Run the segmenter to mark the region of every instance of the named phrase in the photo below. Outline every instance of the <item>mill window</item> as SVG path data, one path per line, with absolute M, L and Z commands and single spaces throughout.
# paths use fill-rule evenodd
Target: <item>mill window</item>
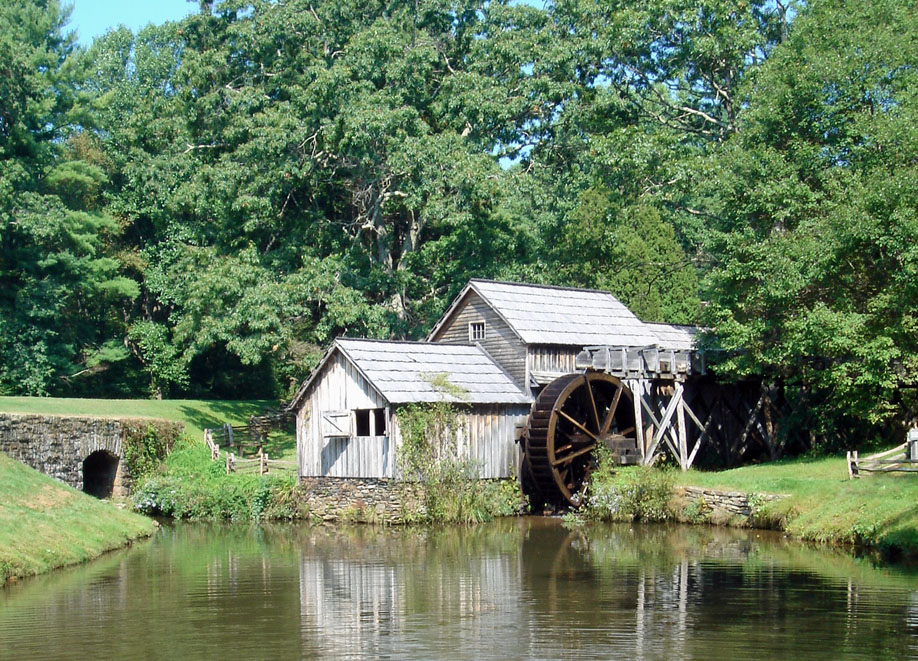
M 469 340 L 473 342 L 476 341 L 485 339 L 485 322 L 470 322 L 469 327 Z
M 355 426 L 356 436 L 382 436 L 386 435 L 386 422 L 385 409 L 381 408 L 373 409 L 361 409 L 355 410 Z

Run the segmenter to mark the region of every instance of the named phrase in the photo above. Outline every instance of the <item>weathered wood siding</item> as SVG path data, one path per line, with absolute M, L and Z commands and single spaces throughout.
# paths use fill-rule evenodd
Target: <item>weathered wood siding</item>
M 547 345 L 529 345 L 528 350 L 528 362 L 530 373 L 534 372 L 567 374 L 576 372 L 575 359 L 583 347 L 578 347 Z
M 480 478 L 492 478 L 515 477 L 519 475 L 519 456 L 520 448 L 516 441 L 516 424 L 526 424 L 530 411 L 530 406 L 503 406 L 493 405 L 476 407 L 468 415 L 468 446 L 459 446 L 460 456 L 466 456 L 480 466 Z
M 326 436 L 327 425 L 323 426 L 323 413 L 378 408 L 386 409 L 389 418 L 388 402 L 358 371 L 350 361 L 339 352 L 328 363 L 320 376 L 312 385 L 297 413 L 298 458 L 301 476 L 361 477 L 395 477 L 395 447 L 389 435 L 364 437 L 350 436 Z M 353 412 L 349 418 L 350 434 L 354 433 Z
M 435 342 L 458 344 L 469 344 L 469 324 L 475 322 L 485 322 L 485 338 L 477 341 L 505 371 L 521 386 L 526 385 L 526 347 L 520 339 L 499 315 L 474 292 L 470 291 L 465 300 L 457 309 L 448 321 L 431 340 Z
M 500 478 L 517 477 L 519 472 L 519 446 L 516 442 L 517 425 L 526 423 L 531 408 L 526 405 L 477 405 L 461 412 L 461 423 L 456 438 L 456 450 L 459 457 L 473 460 L 479 468 L 479 478 Z M 401 444 L 401 434 L 395 415 L 390 436 L 395 439 L 396 444 Z
M 401 438 L 396 416 L 386 400 L 359 372 L 345 356 L 338 352 L 326 365 L 322 373 L 311 386 L 297 412 L 298 458 L 301 476 L 356 477 L 397 477 L 396 450 Z M 472 459 L 480 468 L 480 476 L 484 478 L 516 477 L 519 467 L 519 447 L 516 442 L 516 425 L 525 423 L 529 413 L 529 405 L 475 405 L 462 410 L 462 430 L 456 440 L 457 450 L 462 457 Z M 387 411 L 387 436 L 354 436 L 353 410 L 383 408 Z M 327 435 L 330 426 L 323 422 L 323 413 L 349 411 L 349 435 Z

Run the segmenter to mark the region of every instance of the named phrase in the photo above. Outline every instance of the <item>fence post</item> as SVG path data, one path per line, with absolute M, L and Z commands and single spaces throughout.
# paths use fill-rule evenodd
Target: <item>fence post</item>
M 219 456 L 219 449 L 213 441 L 212 429 L 204 429 L 204 439 L 210 451 L 211 455 L 211 460 L 214 461 L 218 460 Z
M 227 454 L 225 460 L 226 474 L 229 475 L 231 471 L 230 466 L 230 454 Z
M 228 440 L 229 447 L 234 449 L 235 447 L 233 435 L 233 430 L 231 425 L 228 423 L 224 425 L 225 432 Z
M 267 454 L 260 454 L 260 474 L 263 475 L 267 474 L 268 470 L 268 458 Z

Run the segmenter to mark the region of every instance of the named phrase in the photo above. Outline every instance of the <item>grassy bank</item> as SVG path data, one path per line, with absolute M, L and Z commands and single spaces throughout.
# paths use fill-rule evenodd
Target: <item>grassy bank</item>
M 789 460 L 716 472 L 691 471 L 684 473 L 639 467 L 617 469 L 603 465 L 594 475 L 585 516 L 589 518 L 657 521 L 675 519 L 694 521 L 698 514 L 679 510 L 671 496 L 673 486 L 694 486 L 749 494 L 754 509 L 750 524 L 782 530 L 795 538 L 820 543 L 852 545 L 891 555 L 918 556 L 918 476 L 907 474 L 872 475 L 855 480 L 848 479 L 845 461 L 839 458 Z M 783 497 L 772 502 L 758 502 L 753 494 L 775 494 Z
M 82 493 L 0 453 L 0 585 L 10 578 L 38 574 L 60 567 L 86 561 L 151 534 L 156 527 L 153 521 Z
M 854 544 L 884 551 L 899 551 L 918 557 L 918 476 L 911 474 L 869 475 L 856 480 L 848 479 L 845 460 L 840 458 L 790 460 L 713 473 L 690 471 L 674 478 L 680 484 L 756 493 L 785 494 L 785 498 L 763 506 L 761 514 L 764 520 L 799 538 L 816 542 Z
M 186 423 L 186 433 L 198 439 L 202 438 L 204 428 L 220 427 L 225 423 L 244 424 L 251 415 L 257 415 L 267 408 L 276 407 L 278 402 L 269 400 L 230 401 L 226 400 L 155 400 L 133 399 L 128 400 L 27 397 L 0 397 L 0 412 L 105 417 L 144 417 L 174 420 Z

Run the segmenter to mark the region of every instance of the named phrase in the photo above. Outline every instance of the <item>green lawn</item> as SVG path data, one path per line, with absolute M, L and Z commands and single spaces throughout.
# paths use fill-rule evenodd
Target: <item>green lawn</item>
M 107 551 L 122 547 L 136 540 L 150 535 L 155 529 L 155 523 L 146 517 L 118 508 L 109 502 L 95 499 L 0 453 L 0 586 L 10 577 L 38 574 L 55 568 L 90 560 Z
M 676 477 L 677 482 L 682 484 L 747 492 L 783 494 L 788 497 L 767 507 L 768 516 L 792 535 L 817 542 L 856 543 L 881 548 L 896 548 L 918 555 L 918 474 L 867 475 L 855 480 L 849 479 L 844 458 L 790 460 L 715 472 L 690 471 Z
M 251 415 L 257 415 L 267 408 L 277 408 L 278 402 L 270 400 L 232 401 L 222 400 L 156 400 L 134 399 L 127 400 L 26 397 L 0 397 L 0 412 L 17 413 L 30 413 L 54 415 L 82 415 L 104 417 L 148 417 L 181 421 L 186 424 L 186 432 L 198 439 L 202 439 L 204 428 L 220 427 L 227 422 L 231 424 L 244 424 Z

